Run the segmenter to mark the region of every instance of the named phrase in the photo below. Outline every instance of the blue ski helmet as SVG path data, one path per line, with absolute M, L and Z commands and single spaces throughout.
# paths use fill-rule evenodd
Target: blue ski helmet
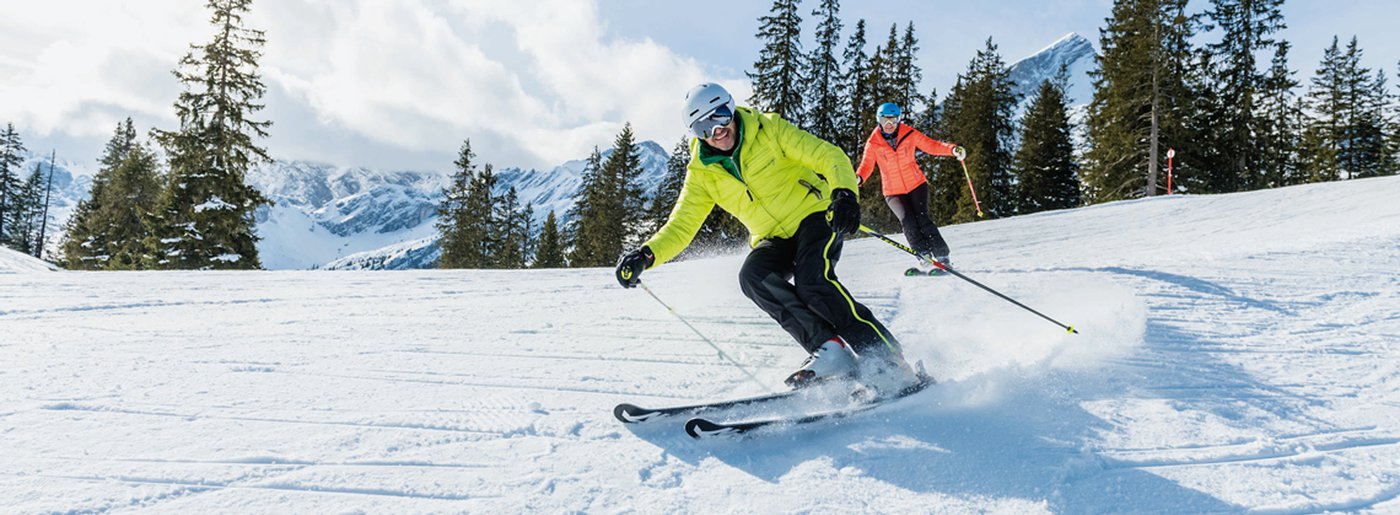
M 881 104 L 877 112 L 877 117 L 897 117 L 901 116 L 901 111 L 899 106 L 892 102 Z

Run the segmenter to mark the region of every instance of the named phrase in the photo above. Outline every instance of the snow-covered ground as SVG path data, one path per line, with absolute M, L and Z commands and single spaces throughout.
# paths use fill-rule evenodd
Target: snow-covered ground
M 840 271 L 848 286 L 882 317 L 944 384 L 863 416 L 738 440 L 692 441 L 678 420 L 624 427 L 609 412 L 618 401 L 658 406 L 760 392 L 643 291 L 618 288 L 608 270 L 350 272 L 0 273 L 0 511 L 87 512 L 137 508 L 168 512 L 807 512 L 1231 512 L 1400 511 L 1400 202 L 1400 178 L 1392 177 L 1220 196 L 1155 198 L 946 228 L 955 261 L 965 273 L 1080 329 L 1075 336 L 954 278 L 905 278 L 908 259 L 871 238 L 849 243 Z M 667 265 L 643 277 L 655 293 L 774 387 L 802 359 L 802 351 L 737 291 L 738 255 Z

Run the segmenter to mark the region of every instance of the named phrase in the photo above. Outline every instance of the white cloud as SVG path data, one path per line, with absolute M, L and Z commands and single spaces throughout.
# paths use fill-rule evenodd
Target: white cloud
M 683 134 L 675 113 L 683 93 L 694 83 L 719 78 L 706 75 L 705 67 L 650 40 L 628 40 L 606 35 L 593 1 L 559 0 L 521 2 L 414 0 L 359 0 L 353 1 L 267 0 L 255 3 L 247 25 L 268 31 L 261 72 L 269 86 L 297 105 L 280 110 L 274 101 L 263 114 L 277 122 L 266 145 L 274 156 L 347 163 L 346 136 L 374 143 L 379 152 L 443 156 L 439 167 L 446 168 L 462 139 L 471 138 L 479 156 L 500 166 L 549 166 L 586 155 L 593 146 L 607 147 L 624 122 L 631 121 L 640 137 L 668 145 Z M 200 1 L 146 0 L 119 2 L 8 2 L 0 10 L 0 118 L 32 133 L 103 137 L 124 116 L 169 128 L 173 121 L 171 104 L 180 88 L 169 72 L 190 44 L 208 40 L 208 13 Z M 741 99 L 748 95 L 746 80 L 730 80 Z M 77 154 L 96 154 L 96 149 L 72 149 Z M 393 156 L 380 156 L 379 163 L 393 163 Z M 279 146 L 301 154 L 279 154 Z

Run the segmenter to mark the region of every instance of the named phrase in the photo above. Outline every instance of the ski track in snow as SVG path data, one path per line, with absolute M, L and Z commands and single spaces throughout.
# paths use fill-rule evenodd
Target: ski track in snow
M 113 273 L 52 272 L 8 253 L 0 256 L 0 512 L 98 512 L 136 509 L 170 512 L 614 512 L 1237 512 L 1400 511 L 1400 273 L 1400 178 L 1382 178 L 1219 196 L 1155 198 L 945 228 L 962 272 L 1082 331 L 1073 336 L 954 277 L 905 278 L 908 259 L 874 239 L 849 242 L 839 270 L 845 282 L 943 383 L 931 390 L 861 415 L 807 426 L 759 430 L 750 438 L 694 441 L 682 433 L 683 418 L 625 427 L 610 416 L 619 401 L 657 406 L 755 394 L 774 387 L 803 358 L 802 350 L 739 293 L 735 277 L 741 255 L 666 265 L 643 278 L 659 296 L 768 384 L 754 384 L 644 293 L 617 288 L 609 270 L 490 271 Z M 718 420 L 817 409 L 808 399 L 733 410 Z

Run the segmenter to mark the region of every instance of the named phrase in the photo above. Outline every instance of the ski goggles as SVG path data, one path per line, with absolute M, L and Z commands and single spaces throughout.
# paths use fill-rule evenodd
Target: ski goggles
M 897 123 L 901 120 L 899 116 L 880 116 L 879 119 L 880 123 Z
M 692 134 L 701 139 L 708 139 L 712 137 L 716 128 L 728 126 L 733 121 L 734 113 L 725 105 L 720 105 L 708 115 L 693 122 L 690 127 Z

